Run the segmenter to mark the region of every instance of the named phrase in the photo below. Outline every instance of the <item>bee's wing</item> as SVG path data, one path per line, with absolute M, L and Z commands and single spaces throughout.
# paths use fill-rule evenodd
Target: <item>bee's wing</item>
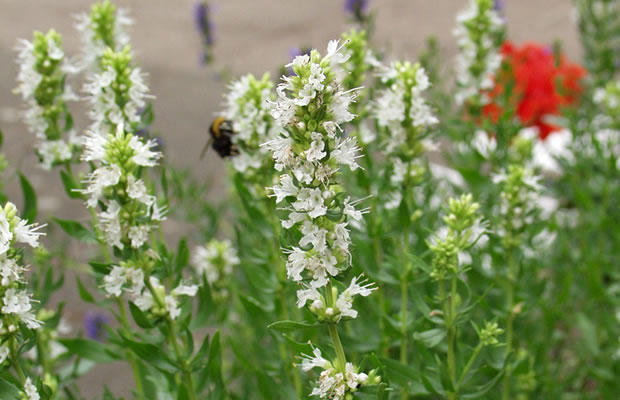
M 210 135 L 202 151 L 201 152 L 200 159 L 202 160 L 204 157 L 206 153 L 206 152 L 213 142 L 213 139 Z

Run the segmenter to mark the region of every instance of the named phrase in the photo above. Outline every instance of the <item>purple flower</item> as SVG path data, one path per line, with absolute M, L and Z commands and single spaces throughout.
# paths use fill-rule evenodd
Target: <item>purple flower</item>
M 101 313 L 95 312 L 87 312 L 84 318 L 84 329 L 86 336 L 90 339 L 98 341 L 104 341 L 107 335 L 105 327 L 109 322 L 109 318 L 105 315 Z
M 348 13 L 354 15 L 355 19 L 361 22 L 365 19 L 366 14 L 368 10 L 369 0 L 345 0 L 344 10 Z
M 211 21 L 211 10 L 206 1 L 201 0 L 194 4 L 194 20 L 195 26 L 201 36 L 203 50 L 200 57 L 201 61 L 201 64 L 205 64 L 212 60 L 212 55 L 211 48 L 215 42 L 214 27 Z
M 494 10 L 498 12 L 502 12 L 504 9 L 504 1 L 502 0 L 494 0 Z

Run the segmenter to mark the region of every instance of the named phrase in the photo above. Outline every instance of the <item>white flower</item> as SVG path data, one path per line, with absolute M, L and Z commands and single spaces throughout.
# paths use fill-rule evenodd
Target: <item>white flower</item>
M 472 143 L 472 146 L 480 155 L 486 159 L 488 159 L 491 153 L 495 151 L 497 144 L 495 138 L 490 135 L 484 131 L 480 130 L 476 130 Z
M 373 283 L 366 284 L 367 280 L 363 280 L 358 283 L 357 280 L 363 277 L 361 275 L 358 277 L 354 277 L 351 282 L 348 288 L 339 295 L 336 304 L 341 316 L 356 318 L 358 314 L 358 312 L 352 308 L 353 298 L 354 296 L 359 295 L 366 297 L 372 293 L 376 288 Z
M 33 385 L 29 376 L 24 384 L 24 391 L 27 397 L 27 400 L 40 400 L 40 397 L 37 390 L 36 386 Z
M 362 157 L 359 153 L 360 149 L 355 138 L 353 137 L 349 137 L 343 140 L 336 138 L 336 145 L 335 149 L 331 152 L 331 157 L 336 160 L 339 164 L 346 165 L 352 170 L 356 170 L 359 166 L 356 160 L 361 157 Z
M 126 281 L 125 268 L 118 266 L 113 266 L 111 271 L 104 277 L 104 290 L 109 294 L 118 297 L 120 297 L 122 293 L 122 288 Z
M 315 302 L 321 302 L 321 296 L 317 289 L 309 286 L 304 289 L 297 290 L 297 306 L 300 308 L 304 306 L 310 300 L 312 305 Z
M 289 166 L 292 164 L 294 156 L 292 149 L 293 140 L 289 137 L 278 136 L 276 139 L 266 142 L 264 145 L 267 149 L 273 152 L 273 158 L 275 161 L 275 166 L 276 170 L 281 171 L 285 166 Z
M 270 197 L 276 196 L 276 204 L 281 202 L 285 198 L 291 196 L 296 196 L 299 190 L 299 188 L 295 185 L 291 176 L 289 175 L 281 175 L 279 185 L 269 188 L 273 193 Z
M 1 344 L 0 347 L 0 367 L 8 357 L 10 351 L 9 350 L 8 346 L 5 344 Z
M 128 236 L 131 241 L 131 247 L 138 249 L 148 240 L 148 235 L 150 232 L 150 226 L 146 225 L 139 225 L 135 226 L 131 226 L 128 232 Z
M 317 132 L 313 132 L 311 136 L 313 140 L 309 149 L 305 152 L 306 160 L 310 162 L 317 162 L 324 158 L 328 154 L 324 151 L 325 147 L 325 143 L 322 138 L 321 134 Z
M 304 372 L 310 371 L 312 369 L 317 367 L 322 369 L 326 369 L 331 368 L 331 363 L 322 357 L 322 354 L 319 348 L 314 348 L 313 351 L 314 356 L 313 357 L 309 355 L 302 354 L 303 359 L 301 367 Z
M 120 222 L 120 218 L 119 214 L 121 210 L 121 206 L 115 200 L 109 201 L 106 211 L 99 212 L 99 225 L 104 235 L 104 240 L 109 244 L 118 247 L 120 250 L 124 247 L 122 243 L 122 236 L 123 234 Z
M 343 54 L 341 51 L 344 46 L 345 46 L 346 42 L 339 46 L 339 40 L 331 40 L 328 44 L 327 50 L 327 54 L 325 58 L 329 58 L 332 64 L 340 64 L 346 62 L 350 56 L 349 54 Z
M 40 226 L 36 223 L 30 224 L 28 225 L 26 220 L 20 219 L 18 223 L 14 228 L 15 239 L 17 242 L 26 243 L 34 248 L 38 247 L 39 243 L 39 237 L 46 234 L 43 232 L 39 232 L 37 231 L 47 225 L 40 225 Z
M 4 254 L 10 247 L 10 243 L 13 238 L 13 233 L 10 229 L 10 226 L 5 214 L 4 210 L 0 209 L 0 254 Z
M 325 207 L 321 189 L 317 188 L 301 188 L 297 197 L 297 201 L 292 204 L 296 211 L 305 211 L 313 219 L 326 214 L 327 207 Z
M 9 286 L 12 282 L 19 282 L 21 279 L 21 273 L 27 269 L 17 264 L 15 260 L 11 258 L 5 258 L 0 261 L 0 275 L 1 279 L 0 284 L 5 287 Z
M 87 188 L 80 191 L 90 196 L 86 203 L 89 208 L 95 208 L 102 195 L 105 188 L 118 184 L 122 173 L 121 169 L 115 164 L 108 166 L 102 166 L 96 169 L 95 171 L 88 175 L 84 183 L 87 184 Z
M 232 274 L 234 266 L 239 264 L 240 260 L 237 254 L 237 250 L 234 248 L 229 240 L 220 241 L 212 240 L 204 246 L 197 246 L 194 250 L 191 260 L 194 267 L 200 275 L 205 274 L 207 281 L 212 285 L 224 277 Z
M 84 135 L 82 139 L 83 151 L 81 157 L 81 161 L 101 161 L 105 159 L 106 155 L 106 146 L 108 142 L 107 136 L 98 133 L 91 130 L 87 130 L 86 135 Z
M 157 165 L 157 160 L 162 157 L 162 153 L 155 151 L 150 150 L 157 147 L 157 143 L 154 139 L 144 142 L 140 137 L 136 136 L 132 136 L 130 140 L 129 145 L 136 153 L 132 156 L 132 161 L 136 164 L 141 166 L 152 167 Z
M 305 270 L 308 265 L 308 261 L 306 258 L 306 253 L 302 250 L 296 247 L 294 247 L 290 252 L 288 256 L 286 265 L 287 271 L 287 278 L 297 282 L 301 281 L 303 278 L 301 274 Z
M 154 203 L 156 197 L 150 195 L 143 180 L 139 179 L 136 179 L 134 175 L 129 175 L 127 181 L 127 193 L 130 198 L 137 200 L 145 205 L 150 206 Z
M 49 141 L 44 141 L 40 142 L 35 145 L 37 152 L 41 159 L 40 166 L 46 170 L 50 170 L 55 162 L 61 162 L 69 160 L 74 156 L 70 145 L 63 140 L 51 140 Z

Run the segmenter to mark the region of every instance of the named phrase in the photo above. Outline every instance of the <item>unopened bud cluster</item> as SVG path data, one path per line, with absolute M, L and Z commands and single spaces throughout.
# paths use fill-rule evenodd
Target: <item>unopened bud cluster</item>
M 23 118 L 29 129 L 36 136 L 37 140 L 35 147 L 40 160 L 40 166 L 45 169 L 50 169 L 53 165 L 67 161 L 72 159 L 74 154 L 79 148 L 76 142 L 75 133 L 72 127 L 73 122 L 66 102 L 78 99 L 67 82 L 67 78 L 78 70 L 67 61 L 63 51 L 61 36 L 53 30 L 45 34 L 36 31 L 32 42 L 25 40 L 20 41 L 17 48 L 19 52 L 17 60 L 19 67 L 18 81 L 19 85 L 14 91 L 20 95 L 28 107 L 23 114 Z
M 467 251 L 483 236 L 486 229 L 486 225 L 478 214 L 479 204 L 474 202 L 471 194 L 467 194 L 457 198 L 452 198 L 448 200 L 447 214 L 443 218 L 445 225 L 429 240 L 428 245 L 433 254 L 431 277 L 436 280 L 442 280 L 459 273 L 464 269 L 466 262 L 470 257 Z

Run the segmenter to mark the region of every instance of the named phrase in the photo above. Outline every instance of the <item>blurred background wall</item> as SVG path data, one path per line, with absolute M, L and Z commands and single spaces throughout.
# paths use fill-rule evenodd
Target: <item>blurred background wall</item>
M 311 46 L 324 51 L 328 41 L 351 27 L 343 10 L 344 0 L 212 0 L 213 20 L 216 29 L 215 62 L 204 67 L 200 63 L 200 39 L 193 25 L 193 2 L 189 0 L 115 0 L 116 4 L 129 9 L 135 22 L 130 32 L 137 61 L 148 76 L 151 92 L 156 96 L 154 129 L 163 137 L 169 162 L 179 168 L 190 168 L 197 178 L 214 180 L 210 195 L 216 197 L 225 191 L 224 162 L 211 151 L 202 162 L 199 157 L 213 113 L 217 112 L 226 83 L 222 78 L 222 70 L 233 76 L 249 73 L 260 74 L 268 70 L 275 77 L 281 65 L 289 61 L 289 50 L 294 47 Z M 79 52 L 80 40 L 73 26 L 75 14 L 86 11 L 91 3 L 86 0 L 0 0 L 0 128 L 4 133 L 4 151 L 13 169 L 21 169 L 35 186 L 39 197 L 40 220 L 51 214 L 67 218 L 84 209 L 79 201 L 67 199 L 60 185 L 58 173 L 38 170 L 32 148 L 33 138 L 18 119 L 17 112 L 22 107 L 20 98 L 12 94 L 17 72 L 14 47 L 18 38 L 31 39 L 33 30 L 46 31 L 52 27 L 62 34 L 66 53 L 73 56 Z M 457 49 L 452 34 L 456 13 L 466 5 L 466 0 L 374 0 L 369 3 L 376 14 L 375 47 L 386 49 L 389 57 L 414 61 L 424 48 L 427 36 L 438 37 L 444 65 L 449 65 Z M 533 40 L 548 45 L 559 38 L 568 57 L 579 62 L 581 53 L 574 21 L 572 0 L 503 0 L 509 39 L 518 44 Z M 117 394 L 127 394 L 129 372 L 115 365 L 100 367 L 83 380 L 84 394 L 92 397 L 99 393 L 104 382 Z M 66 308 L 71 322 L 77 330 L 88 307 L 78 299 L 72 277 L 67 277 L 65 298 L 70 297 Z M 8 182 L 9 194 L 19 204 L 22 195 L 16 182 Z M 77 128 L 88 126 L 82 110 L 75 110 Z

